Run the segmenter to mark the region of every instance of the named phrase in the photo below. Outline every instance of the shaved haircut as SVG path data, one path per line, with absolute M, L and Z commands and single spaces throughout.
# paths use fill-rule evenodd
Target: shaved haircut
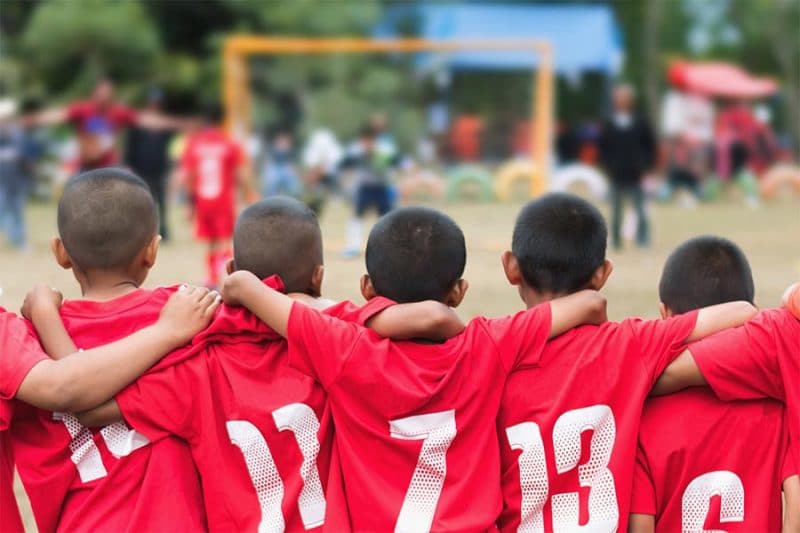
M 305 292 L 309 289 L 314 272 L 323 262 L 322 239 L 318 220 L 313 211 L 304 204 L 292 198 L 279 196 L 265 199 L 250 206 L 242 212 L 237 221 L 234 234 L 234 261 L 236 270 L 247 270 L 262 279 L 277 274 L 282 280 L 287 292 Z
M 59 235 L 73 264 L 83 271 L 124 269 L 128 267 L 157 234 L 158 222 L 158 213 L 149 189 L 145 182 L 135 175 L 120 168 L 102 168 L 76 175 L 67 182 L 58 206 L 57 218 Z

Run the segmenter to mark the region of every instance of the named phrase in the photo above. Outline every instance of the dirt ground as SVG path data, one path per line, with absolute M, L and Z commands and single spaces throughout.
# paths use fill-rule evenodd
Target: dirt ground
M 696 209 L 684 209 L 671 205 L 652 205 L 653 246 L 645 251 L 630 246 L 622 252 L 608 252 L 616 268 L 604 292 L 609 297 L 609 318 L 620 319 L 629 316 L 656 317 L 658 312 L 657 285 L 663 263 L 670 251 L 683 240 L 699 234 L 715 234 L 730 238 L 741 246 L 750 260 L 756 284 L 757 303 L 762 306 L 776 306 L 784 288 L 800 277 L 800 201 L 787 199 L 752 211 L 734 202 L 704 205 Z M 440 205 L 461 225 L 467 238 L 468 258 L 465 276 L 470 281 L 470 290 L 459 312 L 466 319 L 478 315 L 496 316 L 516 311 L 522 308 L 514 288 L 508 285 L 502 273 L 499 256 L 510 244 L 513 222 L 521 204 Z M 56 233 L 55 205 L 39 204 L 30 207 L 27 216 L 30 227 L 31 247 L 22 253 L 0 247 L 0 306 L 17 311 L 28 288 L 35 282 L 45 282 L 62 290 L 67 298 L 80 297 L 79 289 L 70 272 L 60 269 L 50 254 L 49 241 Z M 345 259 L 340 255 L 344 246 L 345 224 L 350 212 L 344 204 L 331 204 L 321 219 L 326 255 L 326 297 L 361 301 L 358 289 L 359 276 L 365 272 L 363 258 Z M 183 217 L 183 210 L 179 207 L 172 210 L 170 217 L 174 239 L 161 247 L 157 263 L 146 282 L 150 286 L 183 282 L 200 283 L 203 279 L 203 247 L 191 239 L 191 229 Z M 23 501 L 23 512 L 28 529 L 35 529 L 27 504 Z M 18 497 L 25 498 L 17 484 Z M 607 214 L 607 205 L 600 208 Z

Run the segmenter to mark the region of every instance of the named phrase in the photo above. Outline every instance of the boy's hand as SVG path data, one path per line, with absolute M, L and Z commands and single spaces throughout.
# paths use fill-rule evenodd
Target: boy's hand
M 184 286 L 171 296 L 161 311 L 159 319 L 156 326 L 164 328 L 164 332 L 172 338 L 176 346 L 181 346 L 187 343 L 210 323 L 214 313 L 221 302 L 219 294 L 208 289 L 191 286 Z
M 21 314 L 30 321 L 35 322 L 34 317 L 37 317 L 43 313 L 51 312 L 58 313 L 63 301 L 63 296 L 61 292 L 44 284 L 39 283 L 29 290 L 25 297 L 21 310 Z
M 239 270 L 228 276 L 222 283 L 222 298 L 227 305 L 236 306 L 242 306 L 244 303 L 242 299 L 247 292 L 247 287 L 260 286 L 262 285 L 261 281 L 252 273 L 247 271 Z

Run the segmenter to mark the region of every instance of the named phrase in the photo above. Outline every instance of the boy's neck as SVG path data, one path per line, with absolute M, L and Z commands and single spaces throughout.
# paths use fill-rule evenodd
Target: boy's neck
M 526 286 L 520 286 L 519 290 L 520 296 L 528 309 L 545 302 L 548 302 L 557 298 L 567 296 L 572 293 L 566 291 L 562 292 L 542 291 L 538 291 Z
M 95 272 L 88 275 L 81 275 L 76 272 L 76 278 L 80 285 L 81 289 L 82 297 L 87 300 L 100 301 L 108 301 L 133 292 L 139 288 L 139 282 L 131 276 L 125 274 L 108 272 Z

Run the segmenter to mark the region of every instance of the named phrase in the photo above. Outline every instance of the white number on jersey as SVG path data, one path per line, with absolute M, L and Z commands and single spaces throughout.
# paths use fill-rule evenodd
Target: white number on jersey
M 390 433 L 393 438 L 408 440 L 423 440 L 423 445 L 395 526 L 395 532 L 428 532 L 431 527 L 446 475 L 446 453 L 457 432 L 454 410 L 444 411 L 398 419 L 390 421 Z
M 222 165 L 221 156 L 218 150 L 207 149 L 210 153 L 207 155 L 201 153 L 198 164 L 198 176 L 197 193 L 200 198 L 209 199 L 216 198 L 220 194 L 222 187 Z
M 70 435 L 71 439 L 69 446 L 71 453 L 71 460 L 75 464 L 82 482 L 89 482 L 107 476 L 107 471 L 98 448 L 89 429 L 81 425 L 77 418 L 71 413 L 53 412 L 53 419 L 63 423 Z M 149 444 L 147 438 L 134 430 L 130 429 L 124 423 L 118 422 L 100 429 L 101 435 L 109 452 L 117 458 L 129 455 L 134 451 Z
M 613 474 L 607 469 L 613 448 L 616 432 L 614 416 L 608 405 L 597 405 L 569 411 L 561 415 L 554 426 L 552 436 L 556 467 L 559 475 L 577 468 L 581 487 L 589 487 L 589 522 L 579 526 L 579 493 L 554 494 L 551 498 L 553 531 L 617 531 L 619 513 Z M 505 429 L 511 448 L 523 450 L 518 459 L 522 500 L 520 525 L 518 531 L 525 533 L 544 532 L 544 506 L 548 498 L 549 486 L 543 438 L 539 426 L 533 422 L 524 422 Z M 581 452 L 581 434 L 590 428 L 593 432 L 590 448 L 590 459 L 584 464 L 578 464 Z
M 281 506 L 284 496 L 284 486 L 273 457 L 263 436 L 253 424 L 244 420 L 227 421 L 226 426 L 231 442 L 241 450 L 252 482 L 258 497 L 262 516 L 258 529 L 259 533 L 282 532 L 286 528 Z M 294 435 L 303 458 L 300 474 L 304 484 L 298 499 L 298 507 L 305 530 L 317 527 L 324 523 L 326 503 L 316 462 L 320 449 L 318 434 L 320 425 L 315 413 L 309 406 L 301 403 L 294 403 L 275 410 L 272 415 L 277 427 L 281 431 L 290 430 Z
M 687 533 L 715 533 L 719 530 L 705 530 L 704 525 L 710 509 L 710 498 L 715 495 L 721 496 L 720 522 L 742 522 L 744 518 L 744 489 L 742 481 L 735 473 L 728 471 L 714 471 L 699 476 L 692 480 L 684 491 L 682 499 L 682 532 Z

